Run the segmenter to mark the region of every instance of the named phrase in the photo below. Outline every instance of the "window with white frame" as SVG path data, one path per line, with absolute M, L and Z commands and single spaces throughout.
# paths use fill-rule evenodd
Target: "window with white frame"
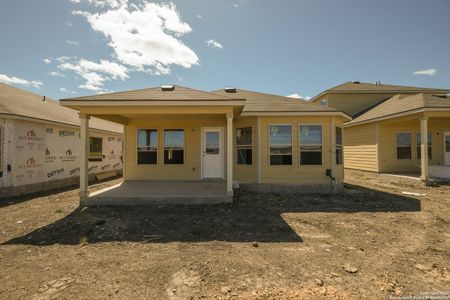
M 418 131 L 418 133 L 416 133 L 416 143 L 417 155 L 417 159 L 420 160 L 421 158 L 421 135 Z M 428 133 L 428 158 L 431 159 L 432 159 L 432 135 L 429 131 Z
M 335 137 L 336 139 L 336 163 L 337 165 L 341 165 L 343 162 L 343 151 L 342 132 L 342 128 L 338 127 L 336 127 Z
M 237 156 L 237 164 L 244 165 L 252 165 L 252 129 L 251 127 L 248 127 L 244 128 L 237 128 L 236 131 L 236 136 Z
M 411 149 L 412 145 L 411 138 L 411 133 L 397 133 L 397 159 L 412 159 Z
M 300 125 L 299 141 L 300 145 L 300 165 L 322 165 L 322 125 Z
M 164 164 L 184 164 L 184 145 L 185 133 L 183 129 L 164 129 Z
M 137 150 L 137 164 L 157 164 L 158 137 L 158 133 L 156 129 L 138 129 L 137 134 L 137 143 L 138 141 Z
M 269 139 L 270 165 L 292 165 L 292 125 L 269 125 Z

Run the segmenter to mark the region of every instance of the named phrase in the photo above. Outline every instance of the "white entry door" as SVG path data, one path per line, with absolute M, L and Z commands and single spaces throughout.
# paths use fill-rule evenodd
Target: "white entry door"
M 202 178 L 223 178 L 223 163 L 222 128 L 203 128 L 202 133 Z
M 450 166 L 450 132 L 445 132 L 444 137 L 444 161 L 445 165 Z

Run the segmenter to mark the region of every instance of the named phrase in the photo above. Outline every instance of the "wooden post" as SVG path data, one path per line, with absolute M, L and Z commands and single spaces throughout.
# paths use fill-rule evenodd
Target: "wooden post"
M 233 196 L 233 133 L 232 135 L 233 127 L 233 113 L 228 113 L 226 114 L 227 122 L 227 159 L 226 163 L 227 169 L 227 196 Z
M 428 117 L 424 116 L 420 118 L 420 126 L 421 148 L 421 180 L 425 182 L 426 184 L 429 180 L 429 176 L 428 155 Z
M 81 155 L 80 178 L 80 193 L 79 191 L 80 198 L 84 198 L 89 196 L 88 185 L 88 159 L 90 143 L 89 142 L 89 122 L 90 116 L 83 113 L 79 113 L 80 122 L 81 144 Z

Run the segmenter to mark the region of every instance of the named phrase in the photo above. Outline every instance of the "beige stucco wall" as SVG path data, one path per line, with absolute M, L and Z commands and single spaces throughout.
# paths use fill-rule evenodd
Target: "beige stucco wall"
M 331 167 L 330 129 L 331 117 L 326 116 L 322 117 L 314 117 L 302 116 L 294 117 L 260 117 L 261 137 L 261 183 L 268 183 L 293 184 L 303 184 L 308 185 L 313 184 L 327 184 L 331 181 L 326 175 L 326 170 Z M 318 124 L 322 125 L 323 142 L 322 157 L 322 165 L 299 165 L 299 124 Z M 269 163 L 269 138 L 268 140 L 269 125 L 276 125 L 287 124 L 292 125 L 292 165 L 272 166 Z M 335 167 L 334 174 L 340 183 L 343 179 L 343 164 Z M 335 126 L 342 127 L 342 118 L 335 118 Z
M 413 120 L 396 123 L 380 124 L 379 129 L 379 135 L 382 140 L 380 143 L 379 154 L 379 172 L 416 172 L 420 171 L 420 161 L 417 157 L 416 140 L 416 133 L 420 133 L 420 122 L 419 119 Z M 443 156 L 443 133 L 446 131 L 450 131 L 450 119 L 436 119 L 430 118 L 428 125 L 428 130 L 432 135 L 432 160 L 428 160 L 430 165 L 442 165 L 444 161 Z M 412 134 L 412 160 L 404 159 L 398 160 L 396 157 L 396 134 L 399 132 L 408 132 Z
M 224 151 L 226 151 L 226 120 L 224 116 L 210 117 L 177 117 L 169 118 L 156 116 L 142 119 L 131 119 L 125 129 L 125 156 L 126 160 L 125 167 L 125 180 L 201 180 L 201 127 L 224 127 Z M 330 118 L 335 118 L 335 126 L 342 127 L 342 119 L 337 117 L 323 116 L 325 117 L 260 117 L 261 139 L 261 183 L 302 184 L 327 184 L 331 181 L 325 174 L 325 170 L 331 166 L 330 137 Z M 249 183 L 257 183 L 257 175 L 258 149 L 257 117 L 242 117 L 234 120 L 233 137 L 233 171 L 234 169 L 233 180 Z M 268 124 L 293 124 L 293 164 L 289 166 L 270 166 L 268 152 Z M 298 128 L 299 124 L 321 124 L 323 128 L 323 164 L 319 166 L 299 166 Z M 164 165 L 163 158 L 163 148 L 164 142 L 163 131 L 168 128 L 177 128 L 185 130 L 185 160 L 183 165 Z M 137 165 L 137 128 L 158 129 L 158 163 L 154 165 Z M 252 157 L 253 165 L 236 165 L 236 153 L 235 136 L 236 128 L 252 127 L 252 140 L 253 146 Z M 343 175 L 343 165 L 337 165 L 333 173 L 342 183 Z M 226 157 L 226 153 L 224 153 L 224 164 Z
M 345 167 L 351 169 L 363 170 L 367 171 L 378 172 L 377 145 L 377 129 L 376 124 L 367 124 L 369 125 L 364 125 L 345 128 L 344 150 L 344 157 Z
M 175 117 L 153 116 L 141 119 L 131 119 L 125 128 L 126 133 L 125 150 L 126 161 L 125 168 L 125 180 L 201 180 L 201 127 L 223 127 L 224 150 L 224 163 L 226 156 L 226 120 L 225 116 L 211 116 L 207 118 L 199 116 L 187 117 Z M 137 165 L 137 128 L 148 129 L 158 129 L 158 151 L 157 164 L 151 165 Z M 164 129 L 184 129 L 185 133 L 185 156 L 183 165 L 164 165 Z M 223 172 L 226 173 L 226 167 Z

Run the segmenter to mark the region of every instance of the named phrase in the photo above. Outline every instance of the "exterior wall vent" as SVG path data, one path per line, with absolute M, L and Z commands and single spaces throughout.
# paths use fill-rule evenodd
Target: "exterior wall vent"
M 174 85 L 164 85 L 162 86 L 161 87 L 161 91 L 172 91 L 176 88 L 175 87 Z
M 237 91 L 237 89 L 233 87 L 228 87 L 224 89 L 225 92 L 230 93 L 236 93 Z

